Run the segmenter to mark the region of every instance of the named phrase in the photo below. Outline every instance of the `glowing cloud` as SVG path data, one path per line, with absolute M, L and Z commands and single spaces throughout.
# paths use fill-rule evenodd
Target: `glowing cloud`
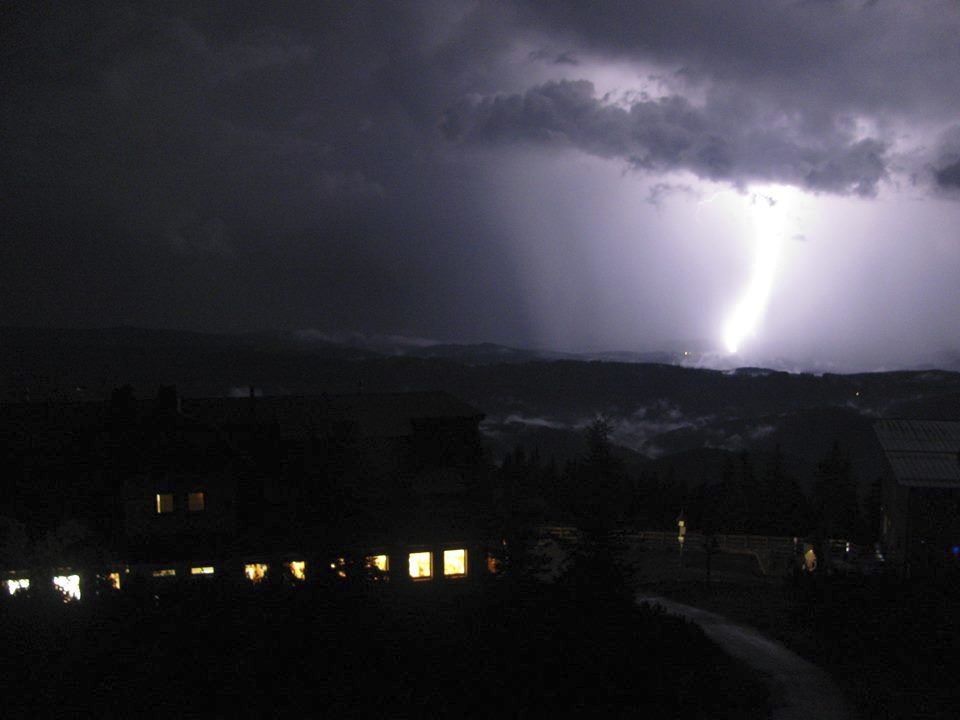
M 785 188 L 778 188 L 768 192 L 754 191 L 748 195 L 754 235 L 755 250 L 753 267 L 748 285 L 725 323 L 723 334 L 724 345 L 729 353 L 737 353 L 745 340 L 753 336 L 765 310 L 772 288 L 786 225 L 786 201 L 790 191 Z

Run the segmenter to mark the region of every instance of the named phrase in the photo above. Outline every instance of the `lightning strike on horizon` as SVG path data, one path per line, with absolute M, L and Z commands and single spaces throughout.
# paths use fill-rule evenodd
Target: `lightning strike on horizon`
M 784 227 L 784 208 L 777 198 L 765 193 L 753 192 L 749 199 L 754 236 L 754 262 L 749 282 L 725 324 L 723 335 L 724 345 L 730 354 L 736 354 L 745 340 L 753 336 L 765 310 L 773 285 Z

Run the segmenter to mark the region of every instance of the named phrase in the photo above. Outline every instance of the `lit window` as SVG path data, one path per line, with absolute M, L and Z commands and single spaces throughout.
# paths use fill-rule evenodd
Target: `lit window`
M 176 576 L 176 570 L 172 568 L 165 568 L 163 569 L 158 569 L 153 571 L 152 574 L 153 577 L 172 577 Z
M 491 553 L 488 553 L 487 558 L 487 569 L 490 574 L 499 574 L 503 572 L 503 560 L 499 557 Z
M 443 555 L 444 567 L 444 575 L 448 577 L 461 577 L 466 575 L 467 571 L 467 554 L 465 549 L 452 549 L 444 551 Z
M 418 579 L 428 579 L 432 577 L 432 556 L 430 552 L 415 552 L 409 554 L 409 574 L 411 578 Z
M 269 568 L 268 564 L 256 563 L 246 564 L 244 569 L 246 577 L 253 583 L 259 583 L 264 580 Z
M 214 567 L 210 566 L 204 566 L 200 567 L 191 567 L 191 575 L 213 575 L 215 571 Z
M 365 565 L 368 570 L 375 570 L 385 574 L 389 569 L 389 560 L 388 556 L 384 554 L 378 555 L 370 555 L 365 558 Z
M 196 492 L 188 493 L 188 510 L 191 512 L 199 512 L 205 510 L 205 492 Z
M 174 505 L 173 494 L 169 493 L 158 493 L 156 496 L 156 510 L 157 514 L 173 513 Z
M 120 590 L 121 584 L 121 577 L 119 572 L 112 572 L 107 575 L 107 579 L 111 587 L 115 590 Z
M 73 574 L 65 576 L 55 576 L 53 579 L 53 584 L 63 595 L 64 602 L 69 602 L 75 600 L 79 600 L 81 596 L 79 575 Z
M 21 578 L 17 579 L 7 579 L 7 585 L 8 591 L 10 595 L 14 595 L 19 592 L 29 589 L 30 581 L 28 578 Z
M 305 561 L 292 561 L 287 564 L 290 574 L 297 580 L 305 580 Z
M 330 569 L 334 571 L 339 578 L 347 578 L 347 563 L 345 557 L 339 557 L 330 563 Z

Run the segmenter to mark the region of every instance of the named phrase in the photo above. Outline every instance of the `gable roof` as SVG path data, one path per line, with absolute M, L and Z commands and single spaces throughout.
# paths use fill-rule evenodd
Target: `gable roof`
M 216 398 L 180 398 L 178 411 L 169 416 L 180 427 L 214 431 L 218 428 L 272 426 L 291 437 L 327 433 L 339 423 L 348 422 L 362 437 L 375 438 L 405 437 L 413 434 L 416 425 L 432 421 L 461 419 L 479 423 L 484 414 L 476 408 L 445 392 L 401 392 L 397 393 L 363 393 L 340 395 L 285 396 Z M 102 430 L 110 416 L 110 408 L 103 402 L 81 402 L 77 403 L 11 403 L 0 405 L 0 431 L 18 433 L 26 437 L 36 437 L 41 434 L 56 437 L 83 429 L 96 432 Z M 136 400 L 129 416 L 133 422 L 143 422 L 155 417 L 158 405 L 155 399 Z
M 960 488 L 960 421 L 936 421 L 888 419 L 877 421 L 874 425 L 874 430 L 888 461 L 894 476 L 899 484 L 912 487 Z
M 184 415 L 217 425 L 274 425 L 294 434 L 326 431 L 337 422 L 347 421 L 354 425 L 362 437 L 403 437 L 413 434 L 415 424 L 425 421 L 460 418 L 478 422 L 484 416 L 479 410 L 445 392 L 406 392 L 402 393 L 362 393 L 346 395 L 292 396 L 276 396 L 245 398 L 218 398 L 182 399 L 182 411 Z

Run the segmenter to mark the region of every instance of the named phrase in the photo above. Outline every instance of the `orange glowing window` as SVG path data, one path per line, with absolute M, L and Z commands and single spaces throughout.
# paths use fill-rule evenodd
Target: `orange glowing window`
M 432 554 L 429 552 L 415 552 L 409 554 L 408 558 L 409 574 L 412 579 L 429 579 L 433 577 L 432 560 Z
M 302 581 L 306 579 L 305 571 L 306 563 L 303 561 L 292 561 L 287 564 L 287 568 L 294 579 Z
M 467 553 L 465 549 L 450 549 L 443 552 L 443 568 L 444 576 L 451 577 L 462 577 L 467 575 Z
M 490 574 L 499 574 L 503 572 L 503 560 L 499 557 L 491 553 L 487 553 L 487 569 Z
M 211 566 L 202 566 L 200 567 L 191 567 L 191 575 L 213 575 L 215 572 L 215 568 Z
M 347 562 L 345 557 L 339 557 L 330 563 L 330 569 L 335 572 L 338 577 L 343 578 L 347 578 Z
M 247 579 L 256 584 L 264 580 L 269 569 L 268 564 L 258 563 L 245 564 L 244 571 Z
M 112 572 L 107 575 L 107 580 L 110 586 L 115 590 L 120 590 L 121 586 L 121 577 L 119 572 Z
M 156 514 L 164 514 L 173 512 L 174 508 L 174 497 L 172 493 L 158 493 L 156 496 Z
M 202 512 L 205 508 L 205 493 L 200 491 L 196 492 L 192 492 L 188 493 L 188 510 L 191 512 Z

